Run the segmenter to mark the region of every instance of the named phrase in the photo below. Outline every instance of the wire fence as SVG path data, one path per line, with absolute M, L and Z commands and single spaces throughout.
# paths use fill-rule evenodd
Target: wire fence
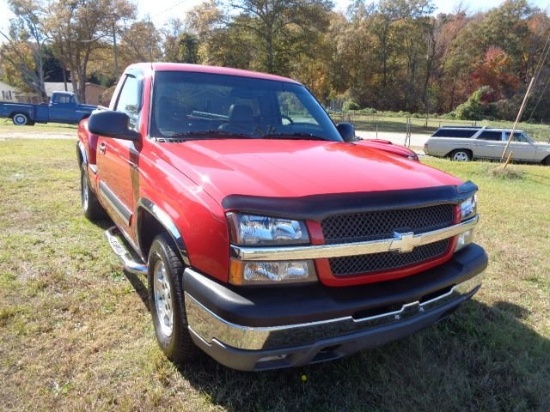
M 496 120 L 492 121 L 487 120 L 477 121 L 452 119 L 435 116 L 425 116 L 405 114 L 366 113 L 359 111 L 334 112 L 330 115 L 336 123 L 347 122 L 352 123 L 357 130 L 372 132 L 390 132 L 408 134 L 431 134 L 440 127 L 447 126 L 472 127 L 485 127 L 504 128 L 511 129 L 513 126 L 513 122 Z M 517 129 L 525 131 L 536 140 L 546 142 L 550 141 L 550 125 L 543 124 L 527 123 L 518 123 Z

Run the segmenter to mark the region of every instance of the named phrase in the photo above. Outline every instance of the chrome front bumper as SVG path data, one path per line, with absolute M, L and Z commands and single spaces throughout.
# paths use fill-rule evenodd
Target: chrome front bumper
M 189 325 L 195 335 L 200 337 L 206 343 L 217 341 L 234 348 L 248 350 L 258 350 L 273 349 L 288 346 L 301 346 L 315 341 L 356 332 L 373 329 L 400 322 L 404 322 L 415 317 L 441 308 L 454 302 L 458 304 L 472 296 L 482 284 L 482 273 L 454 287 L 447 292 L 422 302 L 416 301 L 404 304 L 397 310 L 357 319 L 350 316 L 308 323 L 271 326 L 267 327 L 249 327 L 228 322 L 208 309 L 186 292 L 185 297 L 186 311 Z
M 255 289 L 232 287 L 217 282 L 189 268 L 184 271 L 183 282 L 186 312 L 189 330 L 195 344 L 220 363 L 235 369 L 252 371 L 290 367 L 331 360 L 408 336 L 443 319 L 476 293 L 482 283 L 482 274 L 488 263 L 487 255 L 480 246 L 472 244 L 453 256 L 449 262 L 419 274 L 392 281 L 345 288 L 329 288 L 319 285 L 306 286 L 298 288 L 273 288 Z

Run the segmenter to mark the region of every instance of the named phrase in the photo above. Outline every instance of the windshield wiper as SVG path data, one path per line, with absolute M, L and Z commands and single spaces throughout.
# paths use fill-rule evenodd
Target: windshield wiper
M 176 133 L 170 136 L 161 137 L 160 139 L 163 139 L 167 141 L 175 140 L 179 141 L 184 140 L 194 140 L 217 139 L 276 139 L 299 140 L 307 140 L 332 141 L 325 137 L 303 132 L 289 133 L 275 133 L 257 136 L 255 136 L 243 133 L 238 133 L 215 129 L 213 130 Z
M 296 140 L 300 139 L 307 140 L 311 140 L 332 141 L 324 136 L 319 136 L 309 133 L 302 132 L 302 133 L 297 132 L 295 133 L 279 133 L 267 134 L 260 137 L 263 139 L 283 139 Z
M 189 140 L 214 139 L 248 138 L 253 138 L 253 136 L 241 133 L 236 133 L 216 129 L 212 130 L 191 132 L 187 132 L 177 133 L 173 135 L 165 137 L 166 139 Z

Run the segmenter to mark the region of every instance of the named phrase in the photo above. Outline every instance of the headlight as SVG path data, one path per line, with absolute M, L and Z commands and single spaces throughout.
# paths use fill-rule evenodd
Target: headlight
M 473 217 L 477 214 L 477 195 L 474 195 L 464 201 L 460 205 L 460 209 L 461 221 L 467 220 Z M 457 242 L 455 249 L 455 252 L 463 248 L 469 244 L 473 242 L 473 229 L 470 229 L 458 235 Z
M 477 195 L 473 195 L 473 196 L 467 199 L 460 204 L 461 220 L 462 221 L 466 220 L 476 215 L 477 213 Z
M 286 261 L 252 262 L 236 260 L 231 260 L 230 283 L 237 285 L 257 285 L 298 283 L 317 282 L 317 277 L 313 262 L 308 260 L 306 261 Z
M 236 245 L 263 245 L 267 246 L 288 245 L 296 245 L 309 243 L 309 238 L 305 223 L 301 221 L 287 219 L 236 213 L 228 213 L 227 216 L 230 228 L 231 242 Z
M 227 218 L 229 223 L 231 243 L 237 246 L 248 246 L 252 245 L 262 247 L 290 246 L 294 245 L 309 244 L 310 240 L 305 222 L 296 220 L 239 213 L 228 213 Z M 312 260 L 296 261 L 244 261 L 232 258 L 230 272 L 230 283 L 237 285 L 258 285 L 317 282 L 317 277 L 314 264 Z

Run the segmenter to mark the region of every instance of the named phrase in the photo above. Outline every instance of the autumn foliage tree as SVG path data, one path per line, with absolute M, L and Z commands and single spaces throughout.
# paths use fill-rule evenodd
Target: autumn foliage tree
M 54 52 L 66 69 L 70 71 L 72 85 L 80 101 L 85 102 L 85 86 L 89 76 L 88 68 L 94 52 L 112 39 L 116 39 L 118 25 L 126 19 L 134 19 L 136 12 L 136 6 L 126 0 L 59 0 L 50 3 L 49 14 L 45 21 L 45 25 L 52 39 Z
M 252 44 L 255 49 L 255 68 L 272 73 L 290 74 L 290 67 L 292 59 L 301 54 L 310 53 L 318 44 L 319 35 L 325 31 L 329 23 L 328 14 L 332 9 L 333 3 L 327 0 L 230 0 L 229 5 L 239 13 L 230 24 L 234 25 L 250 34 L 253 40 Z
M 473 84 L 478 87 L 487 86 L 492 90 L 491 94 L 485 97 L 489 100 L 493 102 L 504 98 L 508 98 L 512 96 L 517 92 L 521 82 L 518 74 L 513 72 L 513 67 L 512 60 L 508 54 L 501 49 L 496 47 L 490 47 L 486 52 L 484 58 L 474 69 L 472 73 Z
M 44 69 L 46 57 L 46 43 L 48 39 L 48 35 L 43 25 L 46 12 L 41 2 L 29 0 L 10 0 L 9 5 L 16 14 L 16 18 L 11 20 L 9 33 L 0 32 L 0 36 L 6 41 L 0 47 L 0 57 L 9 64 L 4 66 L 5 78 L 26 91 L 38 94 L 41 101 L 48 101 L 45 89 L 45 78 Z
M 39 91 L 34 87 L 43 83 L 45 62 L 40 60 L 46 47 L 53 51 L 81 99 L 84 95 L 85 84 L 92 76 L 108 85 L 115 81 L 123 67 L 136 61 L 159 60 L 227 66 L 263 71 L 294 77 L 306 84 L 325 103 L 332 102 L 337 107 L 359 108 L 441 114 L 452 113 L 461 105 L 464 113 L 501 118 L 512 118 L 531 79 L 536 79 L 532 100 L 528 102 L 525 116 L 532 120 L 550 120 L 550 59 L 549 54 L 550 20 L 548 13 L 530 5 L 529 0 L 507 0 L 486 12 L 470 13 L 459 4 L 452 14 L 435 14 L 434 0 L 353 0 L 345 13 L 336 9 L 330 0 L 205 0 L 183 15 L 173 17 L 162 29 L 148 19 L 136 20 L 136 4 L 127 0 L 9 0 L 10 9 L 16 14 L 10 33 L 2 33 L 6 42 L 0 47 L 3 78 L 25 89 Z

